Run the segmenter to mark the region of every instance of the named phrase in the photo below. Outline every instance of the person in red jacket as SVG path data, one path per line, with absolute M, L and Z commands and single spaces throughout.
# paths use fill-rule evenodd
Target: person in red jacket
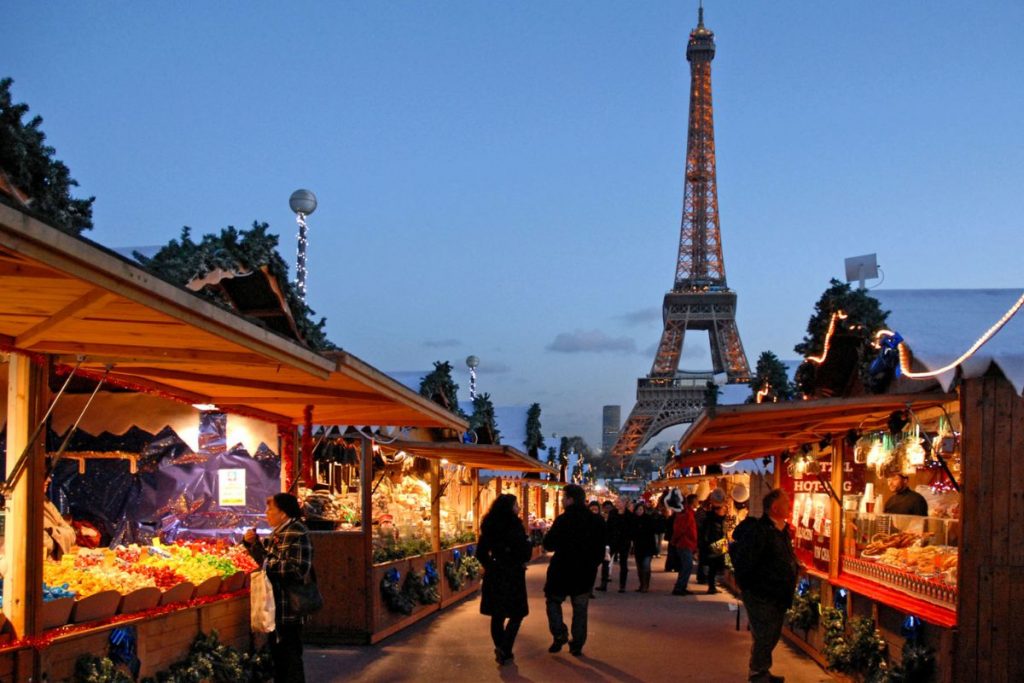
M 675 516 L 672 532 L 672 545 L 679 558 L 679 570 L 678 577 L 672 592 L 673 595 L 688 595 L 692 593 L 687 586 L 693 566 L 693 556 L 697 549 L 697 528 L 695 519 L 694 510 L 698 498 L 694 493 L 686 496 L 683 511 Z

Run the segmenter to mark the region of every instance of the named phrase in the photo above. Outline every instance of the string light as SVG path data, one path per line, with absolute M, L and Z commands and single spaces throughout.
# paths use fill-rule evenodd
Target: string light
M 997 322 L 990 327 L 979 339 L 958 358 L 952 362 L 936 370 L 921 372 L 913 372 L 910 366 L 911 358 L 905 342 L 901 341 L 898 346 L 901 372 L 910 379 L 922 379 L 934 377 L 954 369 L 970 357 L 1008 322 L 1024 304 L 1024 293 L 1018 299 Z M 877 348 L 881 336 L 889 337 L 897 335 L 892 330 L 882 330 L 875 334 Z
M 306 253 L 308 244 L 307 233 L 307 225 L 305 221 L 305 215 L 298 211 L 296 218 L 299 227 L 298 238 L 298 248 L 296 268 L 297 282 L 297 288 L 301 299 L 305 302 L 306 292 L 306 278 L 307 274 L 306 265 Z
M 837 319 L 845 319 L 848 317 L 846 313 L 840 310 L 833 313 L 831 317 L 829 327 L 825 336 L 823 352 L 820 357 L 809 356 L 806 360 L 821 365 L 827 357 L 829 351 L 832 335 L 833 337 Z
M 756 394 L 756 403 L 758 404 L 762 403 L 763 399 L 768 395 L 770 391 L 770 387 L 768 382 L 766 379 L 763 386 Z

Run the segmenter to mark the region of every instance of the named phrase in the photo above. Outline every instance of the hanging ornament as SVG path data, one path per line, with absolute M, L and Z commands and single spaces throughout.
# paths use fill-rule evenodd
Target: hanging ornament
M 921 436 L 920 437 L 919 426 L 915 426 L 914 434 L 908 434 L 901 442 L 903 453 L 903 460 L 909 466 L 917 467 L 925 465 L 926 454 Z
M 869 435 L 865 435 L 858 439 L 854 448 L 854 459 L 855 463 L 862 464 L 868 462 L 868 457 L 875 442 L 875 440 Z

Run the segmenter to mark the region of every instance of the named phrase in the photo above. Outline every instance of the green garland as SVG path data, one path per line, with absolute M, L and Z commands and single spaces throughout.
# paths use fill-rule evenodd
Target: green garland
M 425 554 L 431 552 L 432 548 L 430 541 L 422 538 L 412 538 L 397 540 L 387 536 L 382 545 L 373 548 L 373 563 L 378 564 Z
M 808 591 L 801 596 L 798 592 L 794 598 L 793 604 L 786 614 L 786 622 L 791 628 L 802 630 L 806 633 L 818 625 L 821 613 L 820 594 Z
M 462 562 L 457 564 L 455 561 L 449 561 L 445 563 L 445 574 L 450 586 L 454 592 L 462 589 L 465 584 L 467 577 L 467 572 Z
M 472 531 L 466 531 L 451 535 L 445 535 L 441 537 L 441 549 L 446 550 L 458 545 L 473 543 L 476 541 L 476 534 Z
M 380 588 L 382 597 L 385 605 L 389 611 L 408 615 L 412 613 L 414 605 L 413 602 L 399 586 L 400 574 L 397 569 L 392 568 L 386 572 L 381 581 Z
M 823 609 L 821 613 L 821 619 L 824 629 L 824 646 L 822 652 L 830 669 L 837 671 L 849 671 L 851 656 L 849 646 L 846 641 L 845 630 L 845 615 L 841 610 L 829 607 Z
M 462 565 L 465 570 L 469 580 L 474 580 L 478 578 L 482 572 L 482 565 L 476 557 L 472 556 L 465 556 L 462 561 Z
M 208 635 L 200 633 L 192 643 L 186 659 L 172 665 L 168 670 L 159 672 L 153 677 L 142 678 L 142 683 L 237 683 L 244 681 L 255 683 L 263 683 L 273 678 L 273 665 L 269 652 L 265 649 L 251 655 L 220 643 L 218 632 L 214 630 Z M 130 683 L 133 678 L 115 666 L 109 658 L 88 654 L 80 657 L 76 662 L 73 682 L 78 683 Z
M 74 683 L 133 683 L 133 678 L 127 673 L 115 667 L 113 661 L 106 657 L 101 658 L 91 654 L 86 654 L 79 657 L 76 662 L 73 679 Z
M 893 683 L 921 683 L 932 680 L 935 663 L 934 651 L 926 645 L 908 638 L 904 643 L 901 654 L 901 665 L 894 668 L 889 679 Z
M 827 608 L 822 611 L 821 616 L 825 631 L 823 653 L 830 669 L 841 673 L 862 674 L 867 680 L 880 682 L 889 680 L 889 669 L 886 659 L 887 644 L 872 619 L 865 617 L 853 617 L 849 623 L 849 634 L 847 634 L 845 613 L 835 608 Z
M 440 597 L 437 588 L 437 577 L 435 572 L 433 576 L 433 580 L 428 580 L 423 571 L 410 570 L 403 585 L 402 592 L 411 602 L 425 605 L 434 604 L 440 601 Z

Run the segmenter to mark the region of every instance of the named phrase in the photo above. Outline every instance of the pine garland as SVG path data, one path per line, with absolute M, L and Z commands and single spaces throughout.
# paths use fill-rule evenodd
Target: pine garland
M 445 574 L 451 588 L 456 592 L 462 589 L 465 584 L 468 575 L 466 569 L 461 562 L 449 561 L 445 563 Z
M 208 635 L 200 633 L 193 642 L 185 660 L 175 663 L 166 671 L 159 672 L 153 677 L 142 678 L 142 683 L 263 683 L 273 678 L 272 663 L 269 652 L 264 650 L 251 655 L 220 643 L 218 632 L 214 630 Z M 74 683 L 130 683 L 135 679 L 114 665 L 111 659 L 88 654 L 82 656 L 75 662 Z
M 217 235 L 206 233 L 198 244 L 191 239 L 191 227 L 184 227 L 179 241 L 173 239 L 151 258 L 137 252 L 133 254 L 146 270 L 169 282 L 182 286 L 217 269 L 232 270 L 254 270 L 264 267 L 277 282 L 294 319 L 300 336 L 309 347 L 316 351 L 331 350 L 338 348 L 325 335 L 326 317 L 314 323 L 311 317 L 316 314 L 300 297 L 294 284 L 288 280 L 288 266 L 277 250 L 279 237 L 268 233 L 269 225 L 264 222 L 254 222 L 251 230 L 238 230 L 230 225 Z M 221 295 L 206 288 L 197 294 L 231 311 L 230 303 Z
M 13 80 L 5 77 L 0 82 L 0 171 L 6 173 L 11 183 L 29 198 L 29 210 L 60 230 L 76 236 L 92 228 L 92 206 L 96 198 L 76 199 L 71 197 L 70 190 L 79 184 L 71 176 L 66 164 L 53 158 L 56 149 L 45 144 L 46 137 L 40 127 L 44 119 L 37 115 L 26 123 L 21 120 L 30 112 L 26 103 L 14 104 L 10 90 Z
M 821 613 L 820 594 L 807 591 L 802 595 L 797 593 L 794 598 L 793 604 L 786 614 L 786 622 L 791 628 L 802 630 L 806 633 L 817 626 L 820 620 Z
M 385 605 L 389 611 L 396 612 L 408 615 L 412 613 L 414 605 L 412 601 L 400 587 L 401 575 L 397 568 L 391 568 L 385 574 L 381 581 L 380 588 L 383 600 Z
M 860 674 L 867 680 L 881 682 L 889 680 L 890 672 L 886 658 L 887 644 L 872 619 L 865 617 L 855 617 L 849 620 L 849 633 L 847 633 L 845 615 L 841 610 L 834 608 L 827 608 L 822 611 L 821 616 L 825 631 L 823 653 L 830 669 L 841 673 Z
M 462 565 L 466 572 L 469 580 L 474 580 L 478 578 L 482 572 L 482 565 L 476 557 L 472 556 L 467 556 L 462 560 Z

